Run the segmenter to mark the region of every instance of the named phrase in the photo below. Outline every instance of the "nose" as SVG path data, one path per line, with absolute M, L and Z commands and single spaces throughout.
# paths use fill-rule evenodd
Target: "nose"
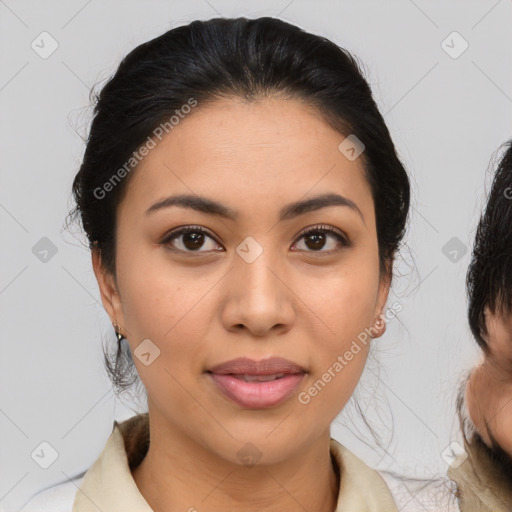
M 237 254 L 226 291 L 226 296 L 221 315 L 224 326 L 228 331 L 235 332 L 247 329 L 253 336 L 262 337 L 283 333 L 290 329 L 295 319 L 294 301 L 296 297 L 292 291 L 294 287 L 284 266 L 269 256 L 269 251 L 264 250 L 253 262 Z

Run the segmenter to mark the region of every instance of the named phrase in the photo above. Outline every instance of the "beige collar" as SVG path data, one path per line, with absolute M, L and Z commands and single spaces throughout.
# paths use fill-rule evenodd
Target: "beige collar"
M 465 512 L 510 512 L 512 508 L 512 483 L 507 480 L 506 471 L 502 472 L 500 466 L 490 450 L 474 430 L 474 435 L 464 442 L 465 451 L 457 455 L 447 472 L 450 479 L 456 483 L 460 497 L 460 511 Z
M 99 457 L 86 473 L 75 497 L 72 512 L 115 512 L 153 512 L 139 491 L 130 471 L 142 460 L 147 451 L 149 440 L 149 415 L 145 413 L 133 417 L 121 423 L 114 422 L 113 431 Z M 336 512 L 354 511 L 363 512 L 397 512 L 391 493 L 380 475 L 342 445 L 331 438 L 330 450 L 341 471 L 341 482 Z

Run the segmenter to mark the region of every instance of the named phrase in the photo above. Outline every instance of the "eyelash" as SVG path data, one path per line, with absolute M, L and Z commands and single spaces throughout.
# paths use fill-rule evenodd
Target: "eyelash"
M 200 254 L 210 252 L 208 251 L 185 251 L 178 249 L 169 248 L 169 243 L 174 239 L 184 234 L 191 233 L 200 233 L 205 235 L 217 242 L 214 237 L 202 228 L 198 226 L 186 226 L 181 228 L 177 228 L 169 233 L 161 240 L 160 245 L 167 246 L 168 251 L 195 254 Z M 330 226 L 324 225 L 319 225 L 305 230 L 298 235 L 298 240 L 311 234 L 326 233 L 335 237 L 342 247 L 343 248 L 350 247 L 351 244 L 347 237 L 343 235 Z M 305 251 L 311 253 L 328 254 L 332 254 L 341 250 L 342 249 L 336 249 L 335 250 L 325 251 L 321 250 L 315 251 L 313 250 Z

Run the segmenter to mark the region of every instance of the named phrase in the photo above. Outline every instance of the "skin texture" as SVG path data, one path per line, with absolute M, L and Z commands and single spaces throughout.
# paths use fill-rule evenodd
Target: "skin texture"
M 308 372 L 298 392 L 309 388 L 350 346 L 360 332 L 375 325 L 385 305 L 389 288 L 389 276 L 380 275 L 374 205 L 360 158 L 350 162 L 337 148 L 345 137 L 328 126 L 314 109 L 301 101 L 270 98 L 251 103 L 231 98 L 200 106 L 177 126 L 141 161 L 118 208 L 116 278 L 103 269 L 99 252 L 94 250 L 91 257 L 105 309 L 127 339 L 133 352 L 144 339 L 150 339 L 162 353 L 148 367 L 134 356 L 137 369 L 148 393 L 151 444 L 147 456 L 132 473 L 139 489 L 154 511 L 195 509 L 199 510 L 292 511 L 301 510 L 334 511 L 339 487 L 329 454 L 330 425 L 352 395 L 366 363 L 369 343 L 305 406 L 295 396 L 270 409 L 247 410 L 219 394 L 205 370 L 219 363 L 244 356 L 258 360 L 271 356 L 285 357 L 303 366 Z M 184 193 L 206 196 L 240 212 L 236 222 L 176 206 L 145 215 L 147 208 L 168 196 Z M 284 205 L 325 193 L 337 193 L 355 202 L 362 215 L 347 206 L 331 206 L 278 223 L 278 212 Z M 172 228 L 195 225 L 209 232 L 199 253 L 188 250 L 181 235 L 165 246 L 160 242 Z M 300 232 L 319 225 L 331 226 L 348 237 L 351 245 L 346 247 L 330 234 L 319 248 Z M 235 250 L 250 235 L 264 250 L 256 260 L 248 264 Z M 237 453 L 250 442 L 262 453 L 257 465 L 244 466 Z M 385 325 L 373 337 L 384 333 Z
M 512 315 L 498 311 L 492 315 L 487 308 L 485 313 L 488 333 L 486 340 L 490 349 L 489 354 L 483 357 L 483 362 L 472 371 L 466 387 L 466 402 L 470 416 L 483 440 L 490 447 L 491 441 L 485 423 L 487 422 L 491 432 L 500 446 L 512 459 L 512 319 Z

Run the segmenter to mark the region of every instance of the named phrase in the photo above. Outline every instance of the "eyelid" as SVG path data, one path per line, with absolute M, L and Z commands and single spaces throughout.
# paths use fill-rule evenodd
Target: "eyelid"
M 343 231 L 333 227 L 333 226 L 322 224 L 314 224 L 307 227 L 302 230 L 298 233 L 297 238 L 299 238 L 312 231 L 320 231 L 325 232 L 342 237 L 344 242 L 348 245 L 352 244 L 351 243 L 349 237 Z
M 165 234 L 160 240 L 159 244 L 164 245 L 168 244 L 174 236 L 179 236 L 188 232 L 199 232 L 203 233 L 215 241 L 219 245 L 221 245 L 216 238 L 208 229 L 198 225 L 183 225 L 172 229 Z M 205 251 L 197 251 L 197 253 L 203 252 Z M 192 253 L 195 251 L 186 251 Z M 176 252 L 182 252 L 181 250 Z

